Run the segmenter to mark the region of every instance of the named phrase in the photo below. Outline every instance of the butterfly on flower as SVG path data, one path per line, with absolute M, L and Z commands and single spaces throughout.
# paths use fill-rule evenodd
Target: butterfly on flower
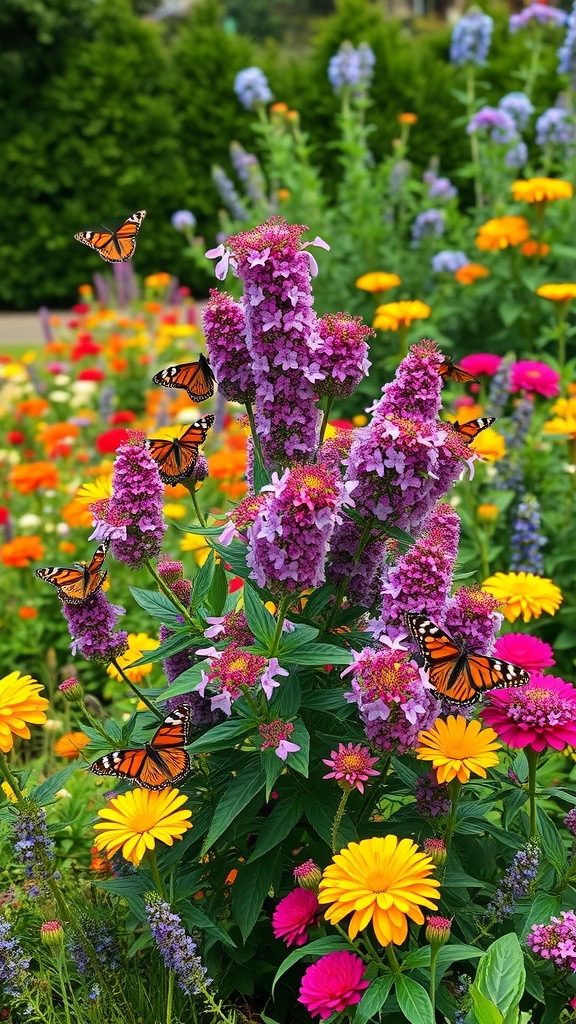
M 148 439 L 145 443 L 158 468 L 161 479 L 164 483 L 173 484 L 185 479 L 193 473 L 199 455 L 199 447 L 205 440 L 208 430 L 214 422 L 214 415 L 210 414 L 187 427 L 180 436 L 166 439 L 156 438 Z
M 113 263 L 123 262 L 130 259 L 134 253 L 136 245 L 136 237 L 146 214 L 146 210 L 140 210 L 133 214 L 115 231 L 104 227 L 102 231 L 87 231 L 79 232 L 74 235 L 75 239 L 95 250 L 106 262 Z
M 477 437 L 480 432 L 492 426 L 496 419 L 495 417 L 483 417 L 463 423 L 456 422 L 451 424 L 452 428 L 460 435 L 466 444 L 471 444 L 473 440 Z
M 89 564 L 81 563 L 75 563 L 74 568 L 58 567 L 44 567 L 36 570 L 36 576 L 56 587 L 61 601 L 66 604 L 81 605 L 100 590 L 107 576 L 107 571 L 101 569 L 109 544 L 109 540 L 104 540 L 96 550 Z
M 452 356 L 445 356 L 443 362 L 439 367 L 438 372 L 442 378 L 447 378 L 459 383 L 473 383 L 480 384 L 480 382 L 462 367 L 454 363 Z
M 193 402 L 198 403 L 205 401 L 214 394 L 214 388 L 215 378 L 209 362 L 204 355 L 200 354 L 198 361 L 171 366 L 158 372 L 152 379 L 155 384 L 170 388 L 179 388 L 185 390 Z
M 183 704 L 175 708 L 164 720 L 162 724 L 143 748 L 127 749 L 114 751 L 101 757 L 89 766 L 88 770 L 97 775 L 106 776 L 113 776 L 135 782 L 140 787 L 152 790 L 159 790 L 176 784 L 184 779 L 190 771 L 190 757 L 185 749 L 190 731 L 190 706 Z
M 439 695 L 459 704 L 472 704 L 485 692 L 495 688 L 506 688 L 526 685 L 530 679 L 529 673 L 514 664 L 477 653 L 451 638 L 424 614 L 407 613 L 407 621 L 410 632 L 418 647 L 431 683 Z

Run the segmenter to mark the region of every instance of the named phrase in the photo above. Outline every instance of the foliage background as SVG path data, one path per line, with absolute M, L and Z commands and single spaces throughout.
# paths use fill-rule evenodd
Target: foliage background
M 328 89 L 326 75 L 328 61 L 343 40 L 368 41 L 378 56 L 368 120 L 376 126 L 370 141 L 377 160 L 387 153 L 397 130 L 396 117 L 402 110 L 414 110 L 421 118 L 412 135 L 412 159 L 424 170 L 432 156 L 439 156 L 443 173 L 456 177 L 464 206 L 470 197 L 457 173 L 467 158 L 468 141 L 463 130 L 454 69 L 448 62 L 449 28 L 435 23 L 390 21 L 368 0 L 338 0 L 334 14 L 317 21 L 310 44 L 294 53 L 271 36 L 256 45 L 249 37 L 226 30 L 234 4 L 225 9 L 211 0 L 201 0 L 185 18 L 154 22 L 142 18 L 143 0 L 54 0 L 38 3 L 27 0 L 8 0 L 0 9 L 0 31 L 6 46 L 0 62 L 0 262 L 0 308 L 72 304 L 78 280 L 88 279 L 93 265 L 88 251 L 70 243 L 75 231 L 99 225 L 103 217 L 117 223 L 131 211 L 145 207 L 149 217 L 138 248 L 138 271 L 145 274 L 169 267 L 201 295 L 207 292 L 210 278 L 182 255 L 182 243 L 169 221 L 175 209 L 189 207 L 198 218 L 198 230 L 211 244 L 216 231 L 219 199 L 208 171 L 215 162 L 229 169 L 228 145 L 234 137 L 256 152 L 259 144 L 251 128 L 252 114 L 243 109 L 233 93 L 234 75 L 243 67 L 258 63 L 265 70 L 275 97 L 300 111 L 302 128 L 309 133 L 328 196 L 332 195 L 339 170 L 331 144 L 337 136 L 338 101 Z M 524 41 L 506 32 L 507 8 L 490 9 L 496 20 L 490 67 L 483 74 L 487 103 L 507 90 L 520 61 Z M 560 87 L 551 47 L 533 99 L 540 109 L 552 103 Z M 252 30 L 245 16 L 238 27 Z

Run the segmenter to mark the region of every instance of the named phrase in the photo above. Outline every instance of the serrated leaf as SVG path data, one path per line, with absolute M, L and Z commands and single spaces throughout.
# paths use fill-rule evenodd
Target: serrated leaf
M 354 1024 L 368 1024 L 383 1007 L 388 997 L 394 981 L 393 975 L 389 974 L 375 979 L 364 993 L 363 997 L 358 1005 L 354 1019 Z
M 156 591 L 132 587 L 128 588 L 137 604 L 152 617 L 168 625 L 177 624 L 181 624 L 179 617 L 179 613 L 174 603 L 163 593 Z
M 296 950 L 289 955 L 283 962 L 278 969 L 275 976 L 272 987 L 272 995 L 274 995 L 275 986 L 280 978 L 293 966 L 306 956 L 317 957 L 333 952 L 343 950 L 349 950 L 349 945 L 345 940 L 339 937 L 331 936 L 315 940 Z
M 434 1024 L 434 1014 L 429 995 L 423 987 L 412 979 L 403 975 L 395 976 L 395 993 L 400 1008 L 405 1018 L 412 1024 Z
M 285 797 L 279 801 L 265 821 L 252 854 L 249 859 L 248 863 L 258 859 L 276 846 L 280 845 L 290 833 L 302 815 L 304 803 L 303 797 L 300 793 L 296 793 L 291 796 Z
M 242 768 L 230 784 L 217 805 L 208 834 L 202 848 L 201 855 L 205 854 L 247 805 L 265 786 L 265 776 L 260 763 L 260 759 L 254 759 Z

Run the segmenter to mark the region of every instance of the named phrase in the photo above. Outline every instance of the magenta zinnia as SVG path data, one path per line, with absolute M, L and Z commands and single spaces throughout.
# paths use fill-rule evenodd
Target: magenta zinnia
M 494 649 L 495 656 L 519 666 L 529 672 L 538 672 L 555 664 L 552 647 L 547 643 L 534 636 L 520 633 L 509 633 L 497 638 Z
M 323 759 L 323 763 L 333 770 L 322 777 L 326 779 L 336 779 L 341 787 L 350 790 L 356 787 L 360 793 L 364 792 L 364 784 L 370 776 L 377 776 L 381 773 L 373 769 L 373 765 L 378 761 L 379 757 L 371 757 L 369 749 L 359 743 L 354 746 L 351 742 L 347 746 L 341 743 L 337 751 L 333 750 L 330 759 Z
M 566 745 L 576 745 L 576 688 L 562 679 L 535 672 L 526 686 L 510 689 L 498 689 L 489 693 L 489 704 L 480 712 L 486 723 L 493 727 L 499 736 L 509 747 L 516 748 L 530 747 L 538 753 L 548 747 L 562 751 Z
M 369 981 L 364 978 L 365 965 L 360 957 L 346 950 L 329 953 L 308 967 L 303 977 L 298 1001 L 304 1004 L 310 1014 L 325 1020 L 333 1015 L 359 1003 L 365 989 L 369 988 Z
M 280 900 L 275 909 L 272 918 L 272 925 L 275 937 L 284 940 L 287 946 L 303 946 L 308 940 L 308 929 L 316 924 L 320 912 L 320 908 L 315 893 L 309 889 L 299 887 Z

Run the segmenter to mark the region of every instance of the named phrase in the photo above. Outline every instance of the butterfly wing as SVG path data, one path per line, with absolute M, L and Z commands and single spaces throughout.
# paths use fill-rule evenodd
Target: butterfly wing
M 456 423 L 452 424 L 453 429 L 464 438 L 465 443 L 470 444 L 480 432 L 491 426 L 495 421 L 496 417 L 484 417 L 475 419 L 462 424 Z
M 155 750 L 186 746 L 190 729 L 191 714 L 189 705 L 181 704 L 176 707 L 165 719 L 152 738 L 150 744 Z
M 47 567 L 36 570 L 36 576 L 58 588 L 58 596 L 63 603 L 75 605 L 83 604 L 87 599 L 97 593 L 101 589 L 108 572 L 100 570 L 109 546 L 109 541 L 105 539 L 95 551 L 91 561 L 87 566 L 79 565 L 73 568 Z
M 407 620 L 410 632 L 418 647 L 431 683 L 440 694 L 448 697 L 454 685 L 453 677 L 463 651 L 454 640 L 444 633 L 427 616 L 408 613 Z M 457 698 L 461 702 L 470 699 L 474 695 L 466 694 Z
M 146 749 L 129 749 L 114 751 L 101 757 L 89 766 L 88 770 L 97 775 L 106 776 L 113 776 L 131 781 L 145 789 L 160 790 L 170 784 L 170 779 L 162 765 L 158 765 L 149 755 Z
M 93 763 L 88 769 L 95 774 L 111 776 L 127 779 L 144 788 L 158 790 L 177 783 L 183 779 L 190 771 L 190 759 L 185 747 L 189 737 L 191 712 L 189 705 L 180 705 L 164 718 L 161 726 L 157 729 L 148 745 L 142 749 L 130 749 L 115 751 L 105 755 Z
M 162 370 L 152 378 L 153 382 L 161 386 L 172 388 L 178 388 L 186 390 L 192 401 L 199 403 L 205 401 L 213 395 L 215 379 L 210 364 L 206 358 L 201 354 L 197 362 L 175 365 Z
M 156 756 L 162 764 L 162 769 L 165 776 L 165 781 L 164 785 L 176 785 L 188 775 L 191 767 L 190 758 L 186 750 L 181 747 L 175 748 L 163 749 L 156 752 Z M 141 786 L 145 783 L 140 782 Z
M 475 383 L 479 384 L 480 382 L 462 367 L 454 363 L 452 357 L 446 356 L 438 371 L 441 377 L 445 377 L 460 383 Z
M 142 210 L 131 215 L 117 231 L 86 231 L 75 234 L 75 239 L 95 250 L 107 262 L 112 263 L 123 262 L 131 258 L 135 250 L 136 243 L 135 239 L 143 220 L 146 215 L 146 211 Z
M 183 480 L 191 475 L 197 462 L 199 447 L 204 441 L 208 430 L 214 422 L 214 415 L 209 415 L 191 424 L 180 438 L 166 439 L 150 439 L 146 441 L 146 445 L 157 465 L 161 479 L 164 483 L 173 484 Z

